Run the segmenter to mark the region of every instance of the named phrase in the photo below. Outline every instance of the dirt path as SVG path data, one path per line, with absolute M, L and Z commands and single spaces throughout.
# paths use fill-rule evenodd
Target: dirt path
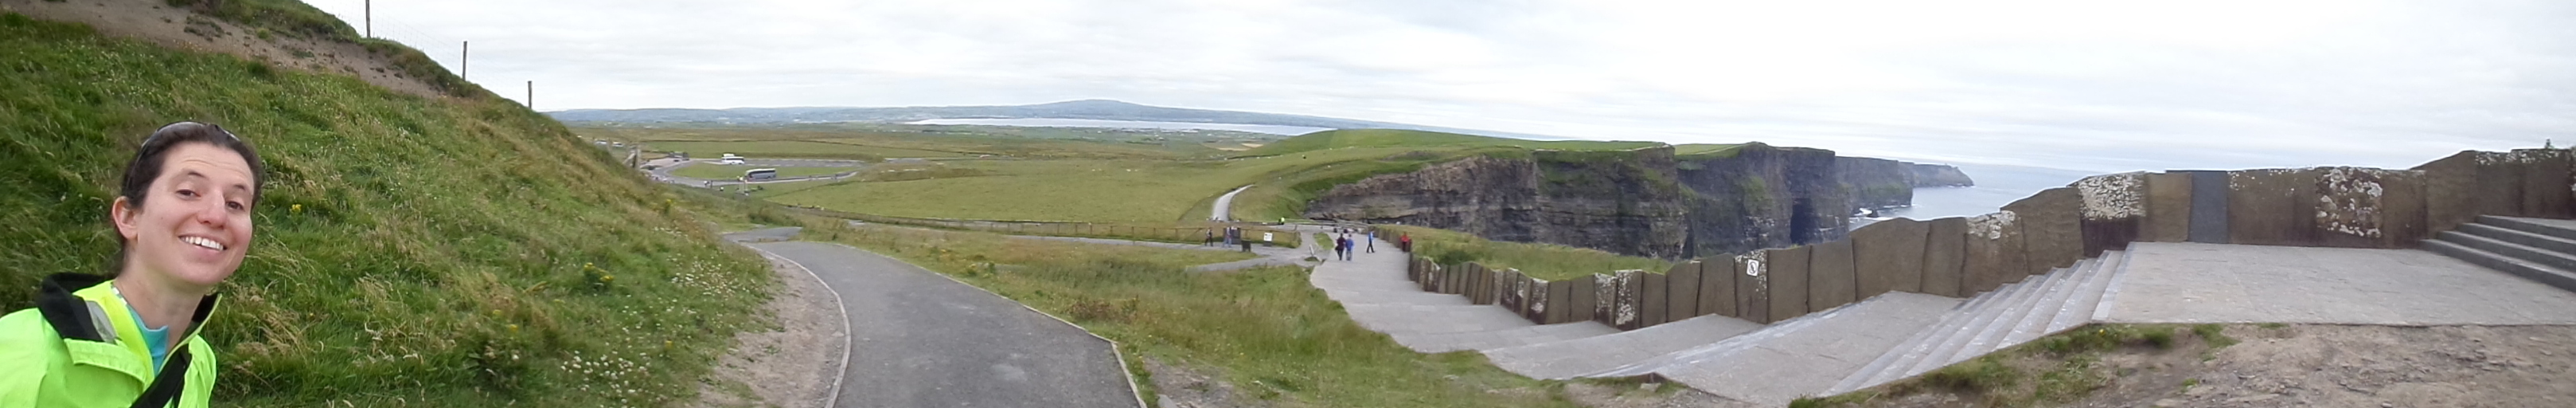
M 848 322 L 840 312 L 841 302 L 818 277 L 798 264 L 777 256 L 763 254 L 771 262 L 774 275 L 779 282 L 764 310 L 780 325 L 776 330 L 740 333 L 736 336 L 735 349 L 720 360 L 711 377 L 718 380 L 701 385 L 695 407 L 732 407 L 753 406 L 789 408 L 830 406 L 830 399 L 849 354 Z M 740 239 L 758 239 L 750 236 L 728 236 Z
M 408 76 L 387 57 L 373 54 L 359 44 L 329 40 L 313 40 L 276 33 L 263 34 L 259 30 L 201 15 L 185 8 L 169 6 L 164 0 L 84 0 L 59 2 L 43 0 L 0 0 L 0 10 L 14 11 L 39 19 L 87 24 L 106 35 L 144 40 L 169 48 L 194 51 L 223 53 L 293 69 L 353 76 L 374 85 L 398 92 L 436 99 L 444 97 L 425 82 Z
M 2001 387 L 2014 397 L 2032 395 L 2033 388 L 2057 383 L 2060 394 L 2078 396 L 2033 405 L 2047 407 L 2120 408 L 2141 407 L 2171 408 L 2404 407 L 2576 407 L 2576 359 L 2576 326 L 2430 326 L 2227 324 L 2221 333 L 2237 343 L 2212 349 L 2213 343 L 2196 334 L 2179 334 L 2163 349 L 2134 344 L 2088 358 L 2079 371 L 2068 359 L 2041 353 L 2005 358 L 2002 364 L 2024 373 Z M 1934 388 L 1929 391 L 1878 398 L 1851 407 L 1989 407 L 1993 394 Z M 2098 378 L 2096 384 L 2079 378 Z

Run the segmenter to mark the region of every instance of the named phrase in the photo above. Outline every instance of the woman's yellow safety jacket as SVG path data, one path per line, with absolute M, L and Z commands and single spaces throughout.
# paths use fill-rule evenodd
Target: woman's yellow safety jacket
M 17 311 L 0 318 L 0 408 L 45 407 L 207 407 L 218 369 L 214 351 L 197 334 L 218 301 L 215 295 L 205 297 L 194 312 L 182 344 L 169 350 L 162 370 L 156 373 L 150 352 L 133 312 L 103 276 L 81 274 L 57 274 L 43 280 L 35 308 Z

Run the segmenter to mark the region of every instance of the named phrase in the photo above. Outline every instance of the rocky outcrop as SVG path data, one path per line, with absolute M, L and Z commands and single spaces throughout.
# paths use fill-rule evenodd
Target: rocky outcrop
M 1907 167 L 1913 175 L 1913 187 L 1958 187 L 1973 186 L 1974 182 L 1970 177 L 1956 167 L 1946 165 L 1907 163 Z
M 1830 150 L 1776 147 L 1753 143 L 1727 150 L 1676 156 L 1670 146 L 1620 151 L 1527 151 L 1522 154 L 1484 154 L 1404 173 L 1379 175 L 1331 188 L 1308 204 L 1305 217 L 1417 225 L 1464 231 L 1495 240 L 1550 243 L 1667 259 L 1712 256 L 1842 239 L 1855 208 L 1908 205 L 1922 165 L 1891 160 L 1839 157 Z
M 1489 239 L 1523 242 L 1539 242 L 1600 249 L 1631 255 L 1664 258 L 1683 257 L 1685 191 L 1672 180 L 1673 158 L 1670 146 L 1624 151 L 1532 151 L 1525 155 L 1485 155 L 1429 166 L 1414 172 L 1376 176 L 1332 188 L 1308 206 L 1306 217 L 1429 226 L 1470 232 Z
M 1876 209 L 1909 206 L 1912 201 L 1913 189 L 1916 185 L 1916 174 L 1912 168 L 1914 164 L 1894 160 L 1856 157 L 1836 157 L 1835 164 L 1844 187 L 1852 193 L 1853 207 Z

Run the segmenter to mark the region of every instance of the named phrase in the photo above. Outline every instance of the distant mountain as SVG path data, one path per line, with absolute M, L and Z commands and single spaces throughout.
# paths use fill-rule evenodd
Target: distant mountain
M 1403 129 L 1539 140 L 1563 140 L 1568 138 L 1551 136 L 1297 115 L 1148 106 L 1112 100 L 1095 99 L 1015 106 L 886 107 L 872 108 L 836 107 L 742 108 L 724 109 L 677 109 L 669 108 L 614 110 L 580 109 L 546 113 L 559 121 L 639 123 L 666 122 L 770 123 L 855 122 L 876 122 L 897 123 L 932 119 L 1050 118 L 1296 126 L 1338 129 Z

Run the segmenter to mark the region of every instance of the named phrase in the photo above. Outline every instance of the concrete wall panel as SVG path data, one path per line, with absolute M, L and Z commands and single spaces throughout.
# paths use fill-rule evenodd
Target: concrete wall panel
M 1567 282 L 1571 288 L 1569 294 L 1568 302 L 1562 305 L 1568 310 L 1568 316 L 1565 322 L 1595 320 L 1599 306 L 1599 298 L 1597 294 L 1600 273 L 1571 279 Z
M 1753 251 L 1747 255 L 1736 259 L 1737 269 L 1745 271 L 1736 275 L 1737 311 L 1735 317 L 1758 323 L 1771 323 L 1770 315 L 1769 282 L 1772 275 L 1768 270 L 1771 266 L 1766 259 L 1768 251 Z
M 2027 268 L 2026 252 L 2022 248 L 2022 234 L 2017 214 L 2008 210 L 1966 219 L 1965 254 L 1962 294 L 1981 293 L 1995 289 L 2006 283 L 2018 281 Z
M 2078 230 L 2082 240 L 2081 258 L 2098 257 L 2103 251 L 2120 249 L 2137 240 L 2148 212 L 2146 172 L 2133 172 L 2116 174 L 2091 176 L 2073 183 L 2080 197 L 2080 224 Z
M 1585 278 L 1574 278 L 1576 279 L 1549 282 L 1547 286 L 1547 306 L 1544 320 L 1541 324 L 1553 324 L 1577 321 L 1575 310 L 1582 309 L 1588 310 L 1588 306 L 1574 300 L 1574 290 L 1579 282 L 1589 280 Z M 1575 307 L 1581 304 L 1585 307 Z
M 1697 316 L 1701 285 L 1704 275 L 1698 261 L 1685 261 L 1676 264 L 1667 272 L 1666 301 L 1666 321 L 1677 321 Z
M 1897 218 L 1870 224 L 1850 233 L 1849 240 L 1853 247 L 1858 283 L 1857 299 L 1865 299 L 1891 291 L 1923 293 L 1923 266 L 1926 243 L 1930 227 L 1928 223 L 1902 218 Z
M 1811 246 L 1800 246 L 1791 248 L 1765 250 L 1769 276 L 1767 322 L 1774 322 L 1802 315 L 1809 311 L 1808 277 Z
M 1640 327 L 1657 325 L 1668 321 L 1668 306 L 1669 275 L 1658 273 L 1641 274 L 1642 281 L 1640 301 L 1641 317 L 1642 321 Z
M 2223 171 L 2182 171 L 2192 179 L 2191 210 L 2187 242 L 2221 244 L 2230 243 L 2229 211 L 2231 175 Z
M 2457 154 L 2417 166 L 2412 169 L 2423 171 L 2423 193 L 2426 217 L 2423 235 L 2410 237 L 2417 240 L 2430 238 L 2431 234 L 2454 229 L 2457 225 L 2471 222 L 2478 213 L 2478 152 L 2464 151 Z
M 1738 315 L 1737 306 L 1736 276 L 1742 274 L 1739 264 L 1731 257 L 1692 260 L 1698 264 L 1701 272 L 1698 303 L 1694 315 L 1719 315 L 1732 317 Z
M 2151 173 L 2145 176 L 2146 186 L 2146 218 L 2141 222 L 2138 240 L 2153 242 L 2185 242 L 2189 236 L 2192 203 L 2191 196 L 2192 189 L 2191 176 L 2187 173 L 2168 173 Z
M 2041 274 L 2053 269 L 2072 265 L 2084 257 L 2080 215 L 2082 197 L 2076 188 L 2061 187 L 2044 190 L 2029 197 L 2006 205 L 2002 209 L 2014 212 L 2018 218 L 2016 224 L 2021 227 L 2020 244 L 2025 257 L 2023 268 L 2011 277 L 2017 281 L 2020 277 Z
M 2523 173 L 2522 198 L 2519 214 L 2528 217 L 2566 219 L 2570 217 L 2571 185 L 2569 177 L 2570 151 L 2559 149 L 2518 149 L 2509 153 L 2521 167 Z
M 2315 186 L 2324 169 L 2263 169 L 2230 171 L 2229 216 L 2230 242 L 2236 244 L 2305 246 L 2317 243 L 2315 220 L 2316 203 Z
M 1814 245 L 1810 252 L 1809 275 L 1809 306 L 1810 312 L 1852 303 L 1857 300 L 1858 286 L 1857 271 L 1854 259 L 1854 246 L 1851 240 L 1837 240 Z
M 1966 246 L 1968 223 L 1965 218 L 1949 217 L 1925 221 L 1926 235 L 1922 268 L 1922 293 L 1954 297 L 1966 297 L 1963 272 L 1966 266 L 1967 250 Z
M 1613 326 L 1623 330 L 1632 330 L 1644 327 L 1643 320 L 1644 309 L 1641 297 L 1643 292 L 1644 277 L 1650 273 L 1640 270 L 1622 270 L 1617 274 L 1619 285 L 1616 292 L 1617 294 Z
M 2527 185 L 2522 179 L 2526 172 L 2512 161 L 2516 158 L 2509 153 L 2489 152 L 2476 152 L 2476 189 L 2471 193 L 2477 197 L 2475 202 L 2477 214 L 2490 215 L 2521 216 L 2523 186 Z

